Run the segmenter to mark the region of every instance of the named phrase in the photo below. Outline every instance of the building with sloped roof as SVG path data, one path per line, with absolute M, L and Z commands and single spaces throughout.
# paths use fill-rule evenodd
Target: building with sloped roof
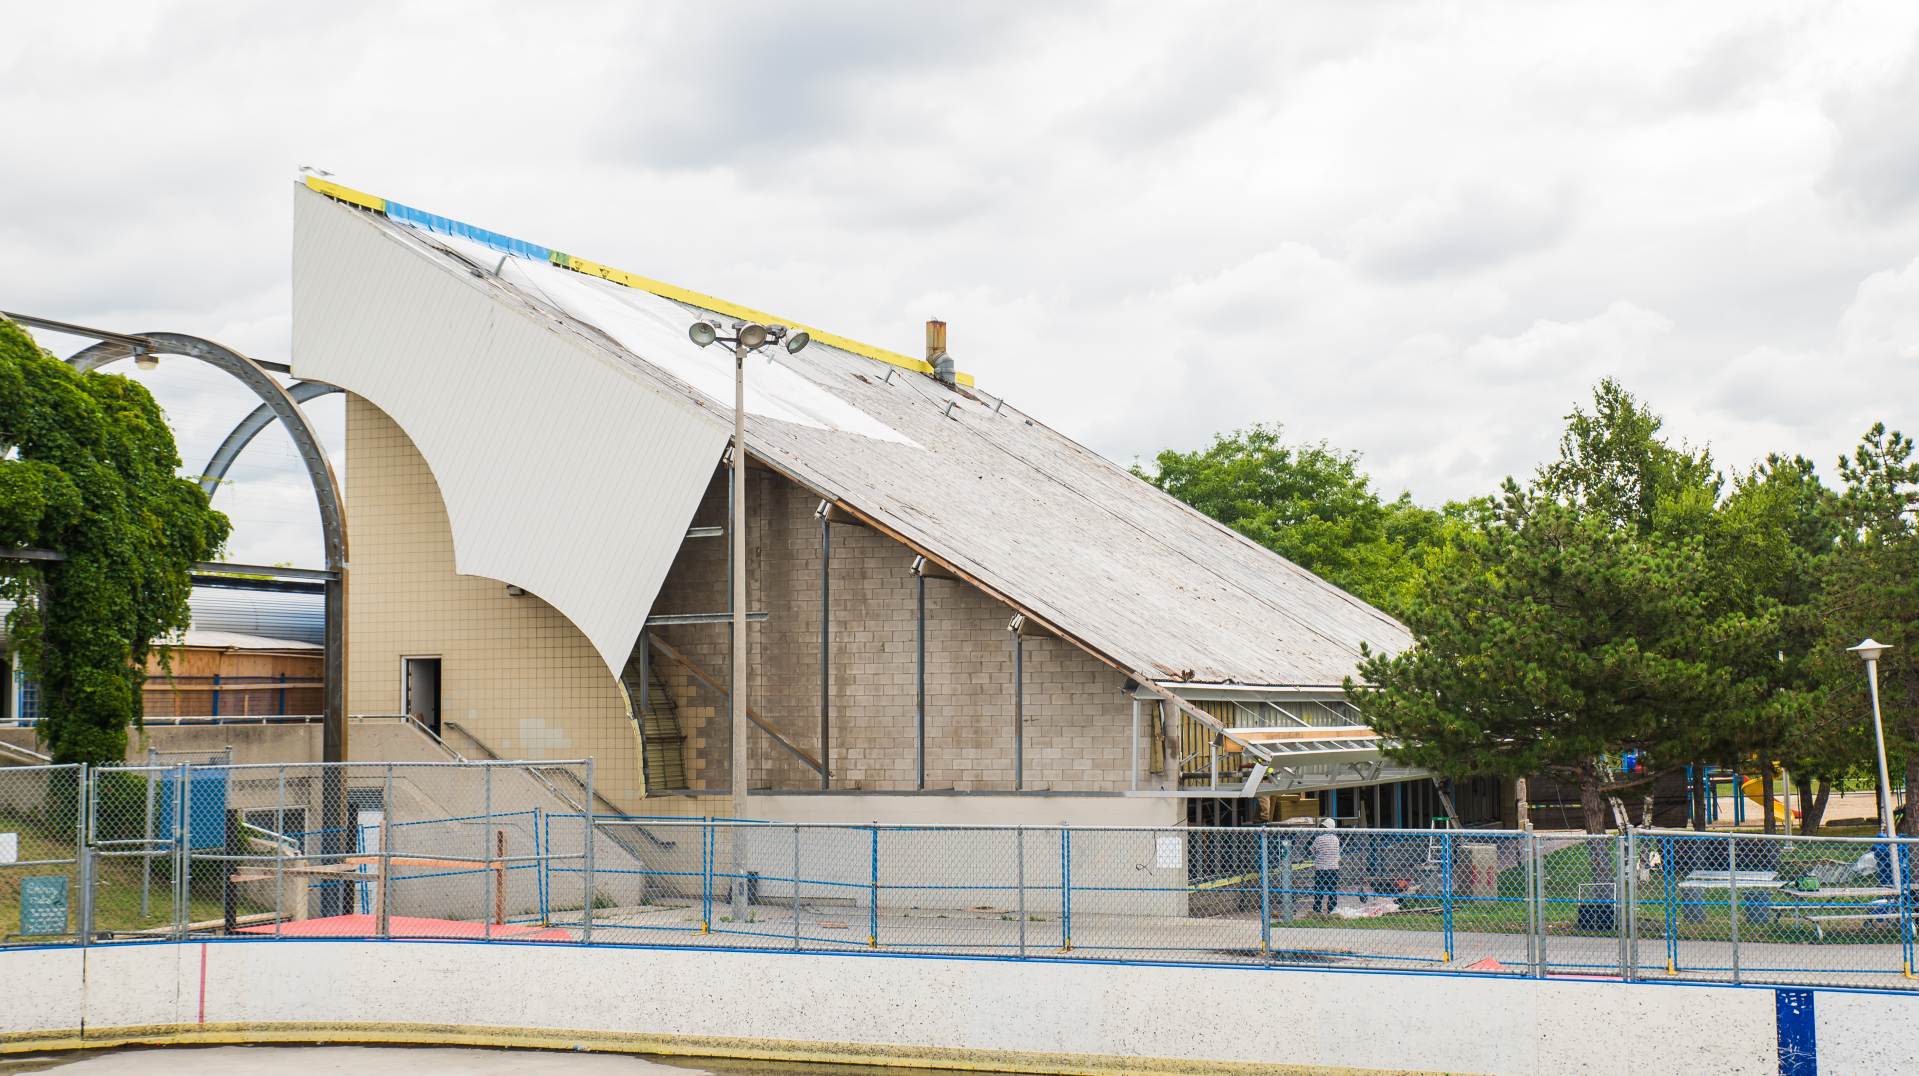
M 753 815 L 787 819 L 1165 824 L 1188 819 L 1273 817 L 1278 796 L 1309 796 L 1311 809 L 1389 824 L 1428 820 L 1441 809 L 1428 776 L 1387 761 L 1342 694 L 1364 646 L 1392 652 L 1411 641 L 1397 621 L 1132 476 L 939 360 L 897 354 L 310 177 L 296 190 L 292 372 L 347 392 L 349 708 L 356 713 L 412 712 L 450 739 L 506 757 L 595 757 L 602 792 L 633 813 L 714 813 L 728 783 L 729 579 L 746 573 Z M 745 429 L 748 555 L 736 566 L 728 553 L 733 355 L 688 340 L 693 322 L 739 320 L 805 328 L 813 346 L 748 360 Z

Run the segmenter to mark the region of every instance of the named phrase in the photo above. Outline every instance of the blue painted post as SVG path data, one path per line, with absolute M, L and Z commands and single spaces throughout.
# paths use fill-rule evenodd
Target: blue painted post
M 284 715 L 286 712 L 286 688 L 283 686 L 277 691 L 277 709 L 278 713 Z M 287 678 L 285 672 L 278 674 L 278 681 L 283 685 Z
M 1062 883 L 1061 948 L 1062 952 L 1071 950 L 1071 829 L 1062 828 L 1062 860 L 1061 871 Z
M 535 852 L 538 868 L 538 897 L 541 925 L 550 925 L 550 864 L 543 850 L 547 847 L 550 835 L 547 831 L 547 818 L 542 808 L 534 807 L 534 826 Z
M 1442 920 L 1443 938 L 1442 960 L 1450 961 L 1453 948 L 1453 915 L 1454 893 L 1453 849 L 1452 832 L 1442 830 L 1442 882 L 1443 904 Z
M 879 887 L 879 855 L 878 826 L 869 827 L 871 846 L 869 904 L 869 948 L 877 948 Z
M 1899 881 L 1898 897 L 1900 914 L 1899 920 L 1902 944 L 1902 975 L 1908 979 L 1913 978 L 1913 953 L 1914 943 L 1912 927 L 1912 911 L 1910 895 L 1912 886 L 1911 859 L 1908 853 L 1909 845 L 1895 842 L 1890 852 L 1898 864 L 1897 877 Z
M 1677 894 L 1674 856 L 1676 851 L 1674 837 L 1661 837 L 1662 849 L 1662 869 L 1665 900 L 1665 938 L 1667 950 L 1667 969 L 1669 974 L 1675 974 L 1677 970 L 1678 941 L 1676 935 L 1677 909 Z
M 221 683 L 221 678 L 220 674 L 214 674 L 211 679 L 212 684 L 211 699 L 211 716 L 220 717 L 220 694 L 219 687 Z
M 710 934 L 712 914 L 712 879 L 714 832 L 711 816 L 707 816 L 702 831 L 702 934 Z
M 1271 921 L 1270 906 L 1271 884 L 1269 868 L 1269 853 L 1270 833 L 1262 828 L 1258 833 L 1259 847 L 1261 942 L 1262 956 L 1271 952 Z
M 1731 795 L 1733 803 L 1735 825 L 1743 825 L 1745 821 L 1744 797 L 1740 775 L 1735 771 L 1731 780 Z

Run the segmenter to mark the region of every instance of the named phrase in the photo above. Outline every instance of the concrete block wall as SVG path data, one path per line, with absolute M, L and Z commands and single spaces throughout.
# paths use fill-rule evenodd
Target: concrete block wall
M 914 787 L 916 604 L 911 550 L 883 534 L 861 526 L 834 525 L 831 562 L 831 760 L 834 788 L 889 791 Z M 750 697 L 756 712 L 795 744 L 818 753 L 821 536 L 815 495 L 771 471 L 752 470 L 748 482 L 748 605 L 770 617 L 749 627 Z M 1006 628 L 1014 610 L 960 581 L 927 580 L 927 788 L 993 792 L 1013 788 L 1013 640 Z M 1025 642 L 1025 785 L 1028 790 L 1111 791 L 1127 788 L 1132 711 L 1120 675 L 1067 642 L 1030 636 Z M 691 787 L 719 789 L 728 785 L 728 725 L 723 698 L 668 663 L 660 666 L 687 736 L 687 766 Z M 725 611 L 726 539 L 689 539 L 669 573 L 653 612 L 657 614 Z M 663 627 L 658 633 L 724 684 L 730 671 L 725 625 Z M 752 788 L 817 788 L 817 775 L 766 737 L 754 734 Z M 719 472 L 696 516 L 695 525 L 721 525 L 726 519 L 726 476 Z
M 442 661 L 442 719 L 461 723 L 505 758 L 596 758 L 596 788 L 617 804 L 636 810 L 640 792 L 637 742 L 621 690 L 587 639 L 567 618 L 534 595 L 510 596 L 503 581 L 457 574 L 446 511 L 432 473 L 414 445 L 394 421 L 367 400 L 348 393 L 346 406 L 349 473 L 346 511 L 349 529 L 348 640 L 349 710 L 354 713 L 400 713 L 402 656 L 439 656 Z

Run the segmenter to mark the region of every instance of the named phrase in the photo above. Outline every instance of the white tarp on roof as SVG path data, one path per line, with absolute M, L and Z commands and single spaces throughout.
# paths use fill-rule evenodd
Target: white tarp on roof
M 1362 643 L 1387 652 L 1408 646 L 1411 637 L 1397 621 L 1162 493 L 1011 406 L 945 385 L 830 346 L 817 344 L 796 356 L 779 353 L 748 366 L 747 445 L 758 458 L 826 497 L 845 503 L 999 595 L 1147 680 L 1332 687 L 1354 672 Z M 469 349 L 492 338 L 501 324 L 531 325 L 574 346 L 497 352 L 486 376 L 597 384 L 610 363 L 730 423 L 731 357 L 719 348 L 698 350 L 683 335 L 698 313 L 670 301 L 542 263 L 508 259 L 497 276 L 498 255 L 460 254 L 448 239 L 302 192 L 302 200 L 385 236 L 482 304 L 462 303 L 457 318 L 414 308 L 415 293 L 449 289 L 342 261 L 336 271 L 381 278 L 362 287 L 405 287 L 404 300 L 366 300 L 401 322 L 417 350 L 373 344 L 383 360 L 320 371 L 301 366 L 301 270 L 296 256 L 296 371 L 369 396 L 420 441 L 439 477 L 441 453 L 457 454 L 484 420 L 500 423 L 490 432 L 541 452 L 551 471 L 684 468 L 683 481 L 703 483 L 712 475 L 713 451 L 666 455 L 612 440 L 555 442 L 527 434 L 581 421 L 591 425 L 594 390 L 572 394 L 583 412 L 455 409 L 411 418 L 383 403 L 393 364 L 418 362 L 429 351 L 437 367 L 416 380 L 462 379 Z M 577 563 L 585 575 L 619 570 L 632 536 L 624 534 Z M 593 502 L 555 497 L 543 502 L 556 517 L 583 521 Z M 495 529 L 538 528 L 538 521 L 495 519 Z M 1089 390 L 1128 391 L 1128 387 L 1089 381 Z M 352 304 L 334 304 L 339 317 L 357 316 Z
M 499 282 L 403 239 L 399 227 L 296 187 L 293 287 L 293 372 L 299 377 L 331 383 L 366 398 L 405 429 L 432 472 L 447 510 L 457 571 L 517 585 L 554 606 L 588 637 L 616 678 L 623 668 L 730 433 L 726 419 L 636 367 L 631 359 L 524 304 L 503 304 Z

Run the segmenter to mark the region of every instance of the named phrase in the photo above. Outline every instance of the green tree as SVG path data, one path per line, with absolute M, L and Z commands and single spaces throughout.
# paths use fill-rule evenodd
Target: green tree
M 1280 426 L 1263 424 L 1217 436 L 1209 448 L 1192 452 L 1162 451 L 1151 474 L 1135 466 L 1134 473 L 1195 508 L 1349 592 L 1391 613 L 1400 611 L 1416 589 L 1426 562 L 1449 540 L 1466 508 L 1455 506 L 1448 514 L 1421 507 L 1404 494 L 1392 502 L 1382 502 L 1359 467 L 1358 455 L 1321 444 L 1286 444 Z
M 1846 744 L 1856 744 L 1862 761 L 1871 759 L 1870 705 L 1864 673 L 1857 659 L 1843 649 L 1869 635 L 1894 647 L 1878 663 L 1889 764 L 1905 768 L 1906 805 L 1904 833 L 1919 836 L 1919 466 L 1913 440 L 1878 423 L 1867 432 L 1851 456 L 1839 459 L 1839 474 L 1844 487 L 1836 502 L 1838 537 L 1813 606 L 1819 631 L 1810 656 L 1810 667 L 1820 686 L 1812 706 Z
M 123 758 L 128 726 L 140 723 L 145 664 L 152 643 L 187 626 L 190 564 L 211 557 L 224 542 L 230 525 L 193 482 L 175 476 L 180 461 L 164 416 L 146 389 L 123 376 L 79 373 L 41 350 L 17 325 L 0 319 L 0 546 L 50 548 L 65 555 L 65 561 L 17 566 L 0 576 L 0 591 L 17 603 L 7 625 L 29 672 L 41 682 L 43 714 L 39 735 L 57 761 L 101 762 Z
M 1728 549 L 1743 550 L 1739 534 L 1715 518 L 1719 480 L 1707 455 L 1669 446 L 1659 438 L 1660 420 L 1613 381 L 1595 391 L 1594 411 L 1570 414 L 1558 458 L 1541 468 L 1528 488 L 1508 479 L 1500 502 L 1470 541 L 1431 563 L 1424 587 L 1403 614 L 1417 642 L 1399 655 L 1368 654 L 1347 692 L 1371 725 L 1395 742 L 1394 756 L 1446 774 L 1551 775 L 1578 787 L 1587 830 L 1604 831 L 1607 798 L 1684 765 L 1700 751 L 1727 748 L 1726 715 L 1756 713 L 1767 685 L 1755 671 L 1778 623 L 1772 606 L 1741 591 L 1738 571 L 1724 563 Z M 1631 749 L 1650 763 L 1642 774 L 1616 777 L 1605 760 Z

